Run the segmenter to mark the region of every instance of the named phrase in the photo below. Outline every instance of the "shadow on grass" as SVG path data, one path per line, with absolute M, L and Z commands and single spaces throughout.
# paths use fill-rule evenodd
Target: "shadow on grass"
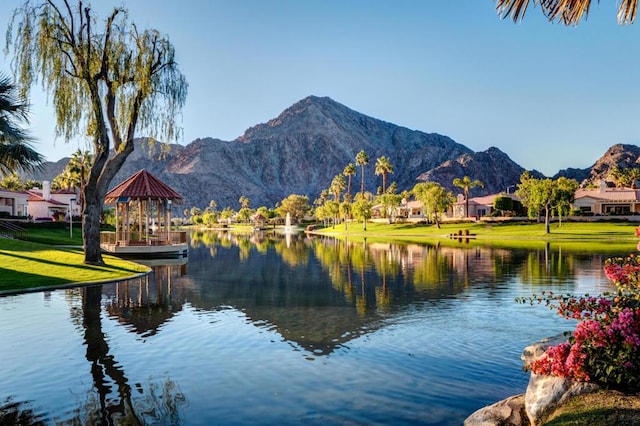
M 32 287 L 49 286 L 61 285 L 69 283 L 69 280 L 31 273 L 14 271 L 3 268 L 0 268 L 0 291 L 9 290 L 27 289 Z
M 33 262 L 45 264 L 53 266 L 57 266 L 85 270 L 91 270 L 103 272 L 106 268 L 114 270 L 119 270 L 125 272 L 136 272 L 136 270 L 112 265 L 108 265 L 105 267 L 90 265 L 82 264 L 78 264 L 74 265 L 50 260 L 39 259 L 34 257 L 18 255 L 19 254 L 4 252 L 0 252 L 0 256 L 1 255 L 22 259 Z

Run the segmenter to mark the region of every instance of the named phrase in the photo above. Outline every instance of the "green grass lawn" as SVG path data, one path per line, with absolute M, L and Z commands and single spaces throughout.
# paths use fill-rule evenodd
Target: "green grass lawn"
M 71 239 L 69 228 L 55 228 L 33 227 L 28 229 L 27 234 L 27 240 L 33 242 L 52 245 L 69 245 L 82 246 L 83 243 L 82 238 L 82 230 L 80 224 L 76 224 L 73 228 L 73 234 Z
M 556 223 L 551 224 L 551 233 L 545 235 L 544 224 L 521 222 L 492 223 L 478 222 L 442 224 L 440 229 L 434 225 L 400 223 L 396 224 L 389 224 L 376 222 L 367 224 L 367 230 L 363 231 L 363 223 L 350 223 L 346 232 L 344 224 L 319 230 L 322 233 L 337 233 L 341 235 L 364 235 L 375 237 L 393 236 L 398 237 L 428 237 L 432 238 L 445 237 L 466 230 L 478 239 L 531 239 L 547 241 L 570 240 L 594 240 L 598 239 L 617 240 L 638 240 L 634 235 L 634 231 L 638 224 L 623 222 L 616 223 L 606 222 L 566 222 L 560 226 Z
M 73 283 L 104 281 L 124 278 L 148 271 L 148 267 L 110 256 L 103 256 L 106 263 L 105 267 L 84 265 L 84 254 L 81 249 L 63 249 L 44 244 L 6 239 L 0 239 L 0 291 L 18 291 L 32 288 L 63 285 Z
M 347 238 L 351 241 L 366 241 L 409 243 L 435 243 L 447 246 L 491 246 L 505 248 L 540 249 L 548 245 L 552 248 L 560 248 L 564 250 L 594 253 L 629 253 L 636 250 L 638 239 L 634 233 L 638 224 L 623 222 L 567 222 L 559 226 L 555 223 L 551 225 L 551 234 L 544 234 L 544 224 L 520 222 L 516 223 L 491 223 L 475 222 L 442 224 L 440 229 L 436 225 L 414 224 L 390 224 L 377 222 L 368 224 L 365 232 L 362 223 L 350 223 L 346 232 L 343 224 L 318 230 L 317 232 L 339 238 Z M 449 238 L 451 234 L 465 233 L 465 229 L 473 238 Z

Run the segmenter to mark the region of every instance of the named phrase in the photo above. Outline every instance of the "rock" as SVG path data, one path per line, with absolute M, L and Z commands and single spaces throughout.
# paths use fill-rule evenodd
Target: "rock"
M 525 426 L 530 424 L 525 409 L 525 395 L 522 394 L 513 396 L 489 406 L 481 408 L 475 412 L 464 421 L 464 426 L 489 426 L 502 425 Z
M 527 416 L 531 425 L 538 425 L 551 414 L 570 397 L 592 392 L 596 391 L 601 388 L 594 383 L 576 382 L 572 379 L 531 373 L 530 379 L 525 395 L 525 407 Z M 548 347 L 555 345 L 567 340 L 566 334 L 562 334 L 541 341 L 525 348 L 521 357 L 526 366 L 540 358 L 545 352 Z

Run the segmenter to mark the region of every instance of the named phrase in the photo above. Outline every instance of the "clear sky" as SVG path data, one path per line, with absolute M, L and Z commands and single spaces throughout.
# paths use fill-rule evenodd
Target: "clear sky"
M 180 68 L 189 81 L 189 93 L 182 120 L 185 145 L 196 138 L 211 137 L 232 141 L 250 127 L 275 117 L 283 110 L 308 95 L 327 96 L 361 113 L 412 129 L 444 134 L 478 152 L 496 146 L 524 167 L 552 175 L 562 168 L 591 166 L 610 146 L 617 143 L 640 144 L 640 23 L 620 27 L 616 20 L 616 1 L 594 2 L 588 20 L 573 28 L 547 22 L 538 8 L 531 8 L 521 24 L 498 18 L 492 0 L 346 0 L 125 0 L 131 19 L 141 28 L 155 28 L 169 36 L 175 47 Z M 32 132 L 38 141 L 36 148 L 54 162 L 87 142 L 55 140 L 53 112 L 45 94 L 37 90 L 32 93 Z M 21 0 L 0 1 L 0 32 L 3 44 L 8 17 Z M 119 1 L 93 0 L 94 7 L 104 17 L 111 6 L 123 4 Z M 8 73 L 10 57 L 3 56 L 0 71 Z

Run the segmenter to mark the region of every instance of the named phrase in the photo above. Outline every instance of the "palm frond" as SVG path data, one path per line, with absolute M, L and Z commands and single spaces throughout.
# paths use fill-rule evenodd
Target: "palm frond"
M 638 4 L 638 0 L 622 0 L 619 9 L 617 17 L 618 19 L 618 23 L 622 25 L 632 24 L 635 20 L 637 13 Z

